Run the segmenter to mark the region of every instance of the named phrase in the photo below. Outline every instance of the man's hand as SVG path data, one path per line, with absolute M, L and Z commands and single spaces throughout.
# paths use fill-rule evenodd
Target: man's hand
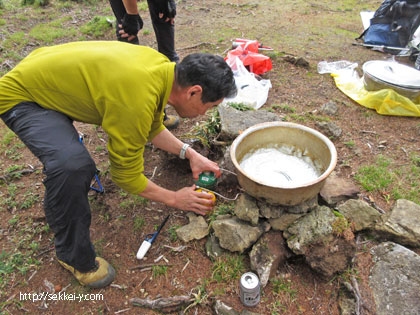
M 170 19 L 172 24 L 174 23 L 174 19 L 176 15 L 176 5 L 174 1 L 175 0 L 155 0 L 156 4 L 159 14 L 159 19 L 163 22 L 168 22 Z
M 137 36 L 138 31 L 142 29 L 143 25 L 143 22 L 139 14 L 125 14 L 122 20 L 122 25 L 121 23 L 122 28 L 126 34 L 131 35 Z
M 214 205 L 213 200 L 212 201 L 213 195 L 203 192 L 199 192 L 195 191 L 195 184 L 191 187 L 185 187 L 175 192 L 175 203 L 173 206 L 179 209 L 187 211 L 191 211 L 197 214 L 204 215 L 211 211 Z
M 208 193 L 195 191 L 196 187 L 195 185 L 189 187 L 185 187 L 177 191 L 168 190 L 157 185 L 150 180 L 148 180 L 146 188 L 139 195 L 145 198 L 159 202 L 165 203 L 167 205 L 171 207 L 186 211 L 191 211 L 201 215 L 206 215 L 208 211 L 212 210 L 214 204 L 212 195 Z
M 210 171 L 214 173 L 218 179 L 221 175 L 221 173 L 217 163 L 212 161 L 208 159 L 191 148 L 188 148 L 187 153 L 187 157 L 189 160 L 191 169 L 193 174 L 193 178 L 194 180 L 198 180 L 200 173 L 201 173 L 205 171 Z

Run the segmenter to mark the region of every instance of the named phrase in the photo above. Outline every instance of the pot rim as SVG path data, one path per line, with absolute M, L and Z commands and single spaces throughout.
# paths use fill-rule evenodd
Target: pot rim
M 394 82 L 388 81 L 375 75 L 371 72 L 369 70 L 369 66 L 377 64 L 379 67 L 379 64 L 388 65 L 386 64 L 392 65 L 396 65 L 401 68 L 406 68 L 408 72 L 409 71 L 419 71 L 414 68 L 409 67 L 409 66 L 395 61 L 383 60 L 372 60 L 365 62 L 362 67 L 363 73 L 378 81 L 382 82 L 387 85 L 393 86 L 399 88 L 410 90 L 413 90 L 420 91 L 420 83 L 419 85 L 407 84 L 402 83 L 398 84 Z
M 232 144 L 230 150 L 230 156 L 233 163 L 237 171 L 247 178 L 261 185 L 266 187 L 283 189 L 288 190 L 307 187 L 312 186 L 325 180 L 335 168 L 337 161 L 337 152 L 335 147 L 331 140 L 317 130 L 299 124 L 288 122 L 280 122 L 277 121 L 273 122 L 266 122 L 257 124 L 252 126 L 248 128 L 235 139 Z M 327 146 L 330 152 L 331 156 L 331 160 L 327 168 L 317 179 L 310 181 L 306 183 L 293 186 L 274 186 L 268 185 L 253 177 L 245 173 L 239 165 L 235 155 L 237 147 L 243 140 L 248 135 L 253 133 L 258 130 L 269 128 L 273 128 L 274 127 L 291 127 L 291 128 L 303 130 L 316 136 L 322 140 Z

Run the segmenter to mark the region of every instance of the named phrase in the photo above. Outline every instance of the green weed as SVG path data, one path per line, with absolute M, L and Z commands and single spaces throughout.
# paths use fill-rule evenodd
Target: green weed
M 107 17 L 101 16 L 94 16 L 93 19 L 84 25 L 80 29 L 83 34 L 89 35 L 97 38 L 102 37 L 112 28 L 112 25 L 107 21 Z
M 228 282 L 235 281 L 240 278 L 240 277 L 245 271 L 244 259 L 243 255 L 235 254 L 230 255 L 226 255 L 216 258 L 213 264 L 212 269 L 212 279 L 218 282 Z
M 139 232 L 141 231 L 145 224 L 145 219 L 142 217 L 135 217 L 133 221 L 134 231 L 138 231 Z
M 375 164 L 362 167 L 356 172 L 355 178 L 363 187 L 366 191 L 381 191 L 387 189 L 393 180 L 393 175 L 390 171 L 389 167 L 391 163 L 391 160 L 380 155 L 377 159 Z
M 271 108 L 276 109 L 278 109 L 282 111 L 283 112 L 293 113 L 297 110 L 296 109 L 286 104 L 276 105 L 275 104 L 271 106 Z
M 168 234 L 171 241 L 172 242 L 176 242 L 178 239 L 178 235 L 177 237 L 176 231 L 179 227 L 180 229 L 180 225 L 175 225 L 171 226 L 167 231 L 167 235 Z
M 217 216 L 221 215 L 225 215 L 228 214 L 233 215 L 234 213 L 235 202 L 231 202 L 229 203 L 218 203 L 218 204 L 209 215 L 209 219 L 210 225 L 216 220 Z
M 0 299 L 6 295 L 8 291 L 6 288 L 10 288 L 10 282 L 13 281 L 13 285 L 18 285 L 21 281 L 25 281 L 23 277 L 18 277 L 26 274 L 30 269 L 35 270 L 39 267 L 41 263 L 36 256 L 41 248 L 41 244 L 36 240 L 40 239 L 39 235 L 45 233 L 44 225 L 41 229 L 42 223 L 33 222 L 31 219 L 27 219 L 26 222 L 22 222 L 21 218 L 17 215 L 16 215 L 8 221 L 9 226 L 14 228 L 18 227 L 18 233 L 10 233 L 8 240 L 11 245 L 10 250 L 2 249 L 0 255 Z
M 28 191 L 24 193 L 23 197 L 24 199 L 20 206 L 20 209 L 27 209 L 32 207 L 35 203 L 39 201 L 39 195 L 35 194 L 31 191 Z
M 201 279 L 201 282 L 200 280 L 201 285 L 195 288 L 196 292 L 192 291 L 192 295 L 194 296 L 194 302 L 187 306 L 183 312 L 185 314 L 187 314 L 187 311 L 191 308 L 201 304 L 206 304 L 208 301 L 208 295 L 206 289 L 206 288 L 208 284 L 208 279 Z
M 95 151 L 99 153 L 103 151 L 104 151 L 104 147 L 100 145 L 98 145 L 97 147 L 96 145 Z
M 146 1 L 140 1 L 142 2 L 138 2 L 137 6 L 139 11 L 148 11 L 148 2 Z
M 60 19 L 52 21 L 52 22 L 44 24 L 37 24 L 29 33 L 30 36 L 36 39 L 45 43 L 51 43 L 58 39 L 66 38 L 70 38 L 75 37 L 77 33 L 76 29 L 70 28 L 69 27 L 63 28 L 63 24 L 67 20 L 72 17 L 65 17 Z
M 8 130 L 4 135 L 2 138 L 1 143 L 3 145 L 9 145 L 14 139 L 18 139 L 17 135 L 13 132 L 10 130 Z
M 167 272 L 168 266 L 158 265 L 154 265 L 152 268 L 152 277 L 155 279 L 163 275 L 167 276 Z
M 279 277 L 280 278 L 269 279 L 273 287 L 273 293 L 277 296 L 275 300 L 276 300 L 272 305 L 272 314 L 280 314 L 289 308 L 291 303 L 295 302 L 297 293 L 298 293 L 296 289 L 293 289 L 292 285 L 292 281 L 290 279 L 286 279 Z
M 255 109 L 243 103 L 238 103 L 230 102 L 226 104 L 233 108 L 240 111 L 246 111 L 253 110 Z
M 148 199 L 142 197 L 137 195 L 129 195 L 129 198 L 123 201 L 119 204 L 120 207 L 124 209 L 133 209 L 137 206 L 146 206 L 148 203 Z
M 346 142 L 343 143 L 347 146 L 347 147 L 352 148 L 355 146 L 355 142 L 354 140 L 350 140 Z
M 392 198 L 395 200 L 402 199 L 406 199 L 414 202 L 420 205 L 420 157 L 414 153 L 410 157 L 410 163 L 400 166 L 395 165 L 392 159 L 379 155 L 374 164 L 364 166 L 357 170 L 355 176 L 355 180 L 359 182 L 366 191 L 375 191 L 381 193 L 384 199 L 388 201 Z
M 215 108 L 207 112 L 208 119 L 204 122 L 193 127 L 192 134 L 188 137 L 194 138 L 198 138 L 201 142 L 201 143 L 207 147 L 210 147 L 210 145 L 213 141 L 219 135 L 221 128 L 220 116 L 216 108 Z
M 22 0 L 22 5 L 24 6 L 28 5 L 32 5 L 36 7 L 40 7 L 38 6 L 44 7 L 49 5 L 49 0 Z

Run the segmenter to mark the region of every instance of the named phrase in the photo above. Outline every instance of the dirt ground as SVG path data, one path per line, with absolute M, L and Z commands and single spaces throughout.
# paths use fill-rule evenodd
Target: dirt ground
M 281 286 L 271 282 L 262 291 L 261 302 L 254 308 L 244 308 L 239 299 L 239 274 L 218 282 L 214 279 L 215 263 L 205 255 L 205 239 L 184 244 L 174 237 L 173 229 L 188 223 L 185 213 L 150 201 L 144 202 L 126 194 L 113 184 L 108 173 L 109 168 L 106 150 L 106 135 L 97 127 L 76 123 L 76 128 L 86 136 L 85 143 L 101 172 L 100 180 L 105 189 L 105 194 L 91 193 L 92 217 L 91 236 L 98 254 L 111 262 L 117 272 L 114 285 L 100 290 L 89 290 L 81 286 L 55 260 L 52 232 L 48 230 L 42 208 L 43 191 L 41 165 L 15 138 L 7 144 L 8 129 L 0 122 L 0 135 L 2 139 L 0 170 L 3 176 L 13 165 L 23 165 L 22 177 L 0 181 L 0 246 L 3 250 L 0 262 L 1 291 L 0 304 L 2 313 L 85 314 L 109 313 L 122 314 L 154 314 L 158 312 L 130 305 L 129 298 L 155 298 L 194 294 L 196 305 L 188 310 L 188 314 L 212 314 L 211 303 L 217 298 L 239 311 L 246 309 L 262 314 L 339 314 L 337 300 L 339 285 L 351 276 L 358 278 L 361 297 L 364 304 L 362 314 L 375 314 L 375 309 L 367 283 L 370 264 L 369 248 L 376 242 L 362 235 L 353 266 L 346 272 L 331 279 L 323 279 L 309 268 L 300 257 L 293 257 L 279 269 L 276 277 Z M 342 129 L 342 137 L 333 140 L 338 153 L 337 175 L 354 181 L 355 172 L 362 166 L 374 162 L 379 154 L 383 154 L 392 159 L 395 166 L 409 164 L 409 153 L 419 154 L 420 123 L 418 118 L 382 116 L 353 102 L 338 90 L 330 76 L 317 74 L 316 67 L 319 61 L 349 60 L 361 64 L 368 60 L 391 58 L 386 54 L 351 45 L 362 30 L 359 12 L 363 10 L 375 10 L 381 2 L 371 0 L 365 1 L 347 0 L 331 2 L 324 1 L 222 0 L 180 0 L 177 7 L 176 30 L 176 47 L 181 58 L 192 52 L 209 52 L 225 56 L 235 38 L 258 39 L 261 43 L 274 49 L 272 55 L 273 69 L 262 76 L 271 80 L 272 85 L 267 102 L 261 110 L 269 110 L 281 116 L 289 115 L 287 120 L 315 128 L 321 105 L 333 100 L 338 105 L 339 115 L 330 119 Z M 14 12 L 3 12 L 6 33 L 29 30 L 35 24 L 47 20 L 52 10 L 60 10 L 60 14 L 73 16 L 73 20 L 64 23 L 84 23 L 97 14 L 112 16 L 108 3 L 99 1 L 92 5 L 74 2 L 68 7 L 54 7 L 57 3 L 43 9 L 16 8 Z M 193 183 L 188 164 L 150 147 L 145 150 L 145 174 L 156 183 L 168 189 L 176 190 Z M 104 299 L 85 301 L 24 301 L 22 294 L 48 292 L 48 283 L 53 284 L 53 290 L 77 294 L 101 294 Z M 134 258 L 138 248 L 147 233 L 153 232 L 167 214 L 172 215 L 143 262 Z M 395 201 L 383 192 L 367 192 L 362 189 L 362 195 L 385 211 L 390 211 Z M 181 124 L 173 133 L 182 138 L 193 133 L 192 128 L 205 121 L 206 116 L 193 119 L 182 119 Z M 156 47 L 148 13 L 142 12 L 147 32 L 141 33 L 141 44 Z M 300 67 L 284 60 L 284 54 L 303 58 L 309 62 L 309 68 Z M 249 257 L 247 253 L 240 255 L 243 267 L 228 267 L 236 271 L 250 271 Z M 18 48 L 24 56 L 40 45 L 35 39 Z M 232 197 L 239 191 L 239 187 L 222 187 L 221 193 Z M 40 19 L 14 19 L 17 13 L 28 16 L 38 14 L 43 11 Z M 165 265 L 160 275 L 156 270 L 142 269 L 146 265 Z M 114 40 L 114 34 L 111 29 L 101 37 L 92 39 Z M 22 206 L 30 191 L 34 202 L 27 207 Z M 182 252 L 176 252 L 165 246 L 176 247 L 188 245 Z M 65 42 L 79 39 L 73 38 L 57 39 L 54 43 Z M 6 50 L 1 50 L 3 66 L 7 60 Z M 14 265 L 7 253 L 15 255 Z M 294 108 L 293 115 L 286 108 Z M 7 37 L 3 31 L 2 40 Z

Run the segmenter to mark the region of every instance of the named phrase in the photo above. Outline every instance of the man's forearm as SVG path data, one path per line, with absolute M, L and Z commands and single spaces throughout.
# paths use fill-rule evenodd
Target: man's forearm
M 135 0 L 123 0 L 123 3 L 126 10 L 128 14 L 133 15 L 138 13 L 137 1 Z
M 175 192 L 173 191 L 168 190 L 157 185 L 153 182 L 149 179 L 146 187 L 139 195 L 145 198 L 155 201 L 160 202 L 172 207 L 175 207 L 176 200 L 175 197 Z
M 160 149 L 174 154 L 179 155 L 179 154 L 184 143 L 177 138 L 170 132 L 166 129 L 162 131 L 157 135 L 156 135 L 152 141 L 153 145 L 154 145 Z M 185 156 L 189 159 L 190 158 L 192 154 L 196 153 L 193 149 L 189 148 L 188 149 Z

